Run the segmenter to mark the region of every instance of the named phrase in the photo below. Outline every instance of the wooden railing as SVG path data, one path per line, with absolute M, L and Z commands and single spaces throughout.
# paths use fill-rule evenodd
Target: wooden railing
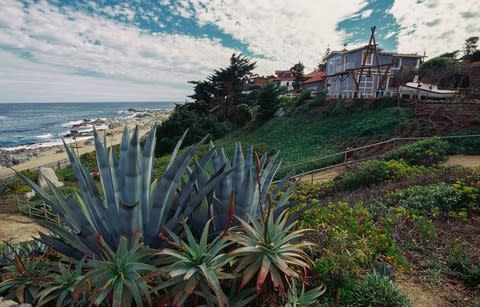
M 16 202 L 18 210 L 19 211 L 33 218 L 42 219 L 59 225 L 63 224 L 60 216 L 54 213 L 49 205 L 42 201 L 38 201 L 34 202 L 35 201 L 21 200 L 17 195 Z
M 294 164 L 288 166 L 294 175 L 290 177 L 293 179 L 298 178 L 302 178 L 307 176 L 311 176 L 311 180 L 313 184 L 315 174 L 324 171 L 341 166 L 346 166 L 382 157 L 385 154 L 373 155 L 354 160 L 348 157 L 353 157 L 354 153 L 363 150 L 387 144 L 393 144 L 393 148 L 397 147 L 399 142 L 405 142 L 429 139 L 450 139 L 471 138 L 480 137 L 479 133 L 474 135 L 441 136 L 435 137 L 406 137 L 394 138 L 387 140 L 354 148 L 328 155 L 304 161 Z M 305 164 L 330 159 L 336 159 L 342 159 L 342 162 L 296 174 L 295 175 L 294 168 Z

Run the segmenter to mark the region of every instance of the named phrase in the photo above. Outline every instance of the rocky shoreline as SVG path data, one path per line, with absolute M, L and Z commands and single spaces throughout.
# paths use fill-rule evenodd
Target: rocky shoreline
M 121 133 L 125 125 L 131 128 L 137 126 L 142 130 L 147 130 L 156 123 L 160 123 L 169 117 L 173 110 L 138 110 L 131 108 L 128 111 L 129 116 L 122 118 L 108 118 L 86 119 L 80 120 L 69 127 L 65 127 L 69 130 L 64 132 L 62 136 L 67 143 L 75 143 L 75 146 L 93 145 L 93 127 L 99 131 L 104 131 L 109 136 Z M 48 154 L 53 150 L 56 152 L 63 152 L 63 145 L 60 139 L 47 142 L 28 144 L 12 148 L 0 148 L 0 168 L 6 168 L 13 167 Z

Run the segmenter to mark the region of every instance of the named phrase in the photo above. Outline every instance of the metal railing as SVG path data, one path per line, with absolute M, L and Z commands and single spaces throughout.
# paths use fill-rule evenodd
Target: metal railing
M 377 158 L 382 157 L 384 154 L 368 156 L 355 160 L 349 159 L 349 157 L 353 157 L 353 154 L 358 151 L 376 147 L 382 145 L 393 143 L 393 148 L 396 148 L 398 142 L 403 142 L 430 139 L 448 139 L 480 137 L 480 134 L 476 134 L 472 135 L 463 135 L 428 137 L 404 137 L 394 138 L 387 140 L 350 149 L 321 157 L 300 162 L 287 166 L 291 169 L 308 163 L 317 162 L 328 159 L 337 158 L 338 160 L 341 156 L 343 162 L 334 164 L 300 173 L 290 177 L 293 179 L 310 176 L 313 184 L 315 174 L 321 172 L 334 168 L 358 163 Z
M 63 224 L 60 216 L 54 213 L 49 205 L 42 201 L 33 202 L 31 201 L 18 199 L 18 195 L 16 198 L 17 210 L 33 218 L 42 219 L 59 225 Z

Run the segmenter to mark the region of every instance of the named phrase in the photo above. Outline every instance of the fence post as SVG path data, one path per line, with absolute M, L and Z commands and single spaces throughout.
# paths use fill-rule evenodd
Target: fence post
M 314 174 L 312 171 L 311 176 L 311 182 L 313 185 L 314 181 Z
M 346 168 L 348 156 L 347 152 L 345 152 L 344 157 L 344 164 Z

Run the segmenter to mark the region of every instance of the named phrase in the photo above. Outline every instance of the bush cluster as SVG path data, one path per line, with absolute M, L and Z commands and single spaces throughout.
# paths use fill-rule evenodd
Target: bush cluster
M 432 166 L 442 162 L 446 160 L 449 147 L 448 142 L 437 139 L 427 139 L 411 144 L 406 145 L 399 148 L 391 151 L 384 156 L 384 160 L 403 160 L 411 165 L 415 165 Z
M 366 187 L 384 182 L 398 179 L 409 175 L 423 173 L 426 169 L 423 167 L 412 166 L 401 160 L 400 161 L 394 160 L 385 161 L 381 160 L 370 160 L 357 166 L 336 179 L 335 186 L 338 191 L 351 191 L 362 187 Z
M 406 189 L 395 192 L 387 196 L 385 203 L 390 206 L 400 206 L 428 216 L 434 216 L 440 214 L 446 216 L 450 211 L 458 212 L 467 207 L 463 199 L 462 194 L 450 184 L 442 183 L 423 186 L 413 186 Z
M 405 307 L 412 306 L 406 295 L 402 294 L 394 284 L 390 281 L 388 277 L 382 276 L 378 274 L 367 274 L 357 283 L 346 298 L 339 306 L 374 306 L 397 307 Z

